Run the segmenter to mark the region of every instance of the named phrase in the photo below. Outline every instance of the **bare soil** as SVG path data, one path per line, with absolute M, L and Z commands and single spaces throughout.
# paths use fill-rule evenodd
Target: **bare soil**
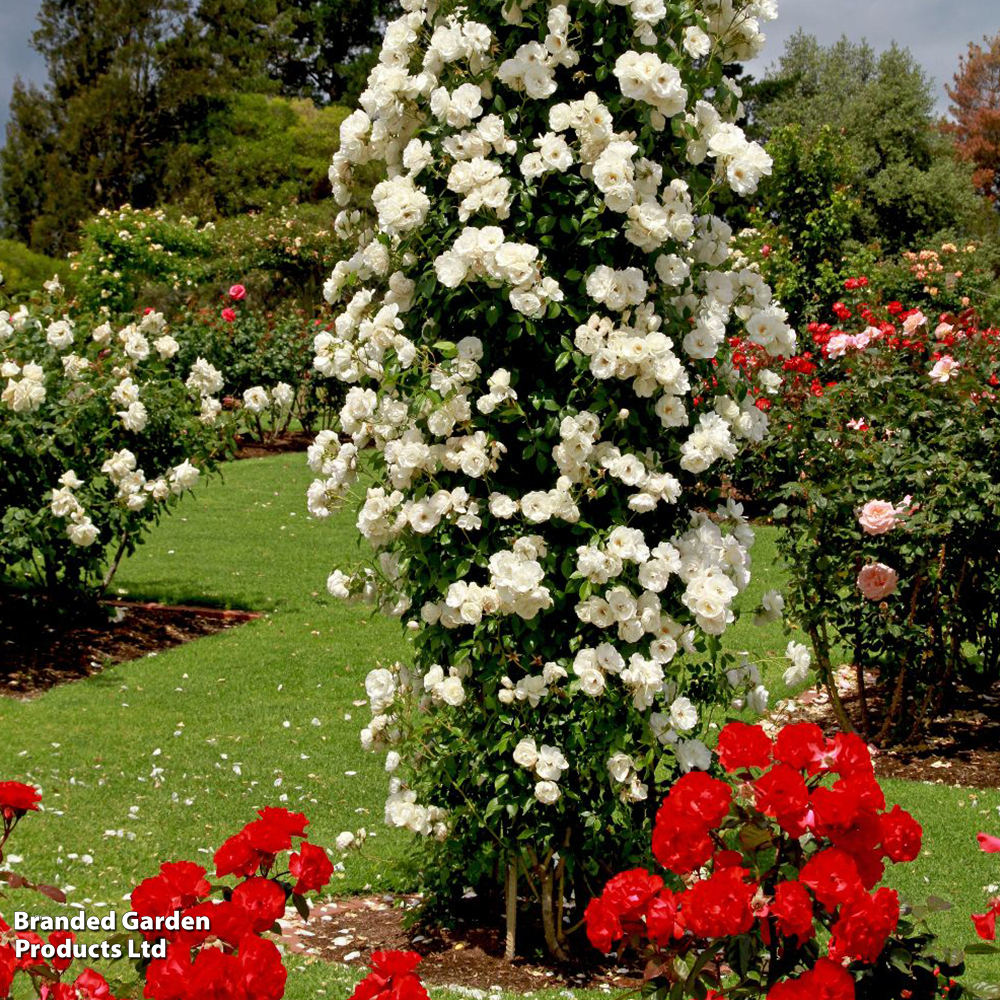
M 132 660 L 237 626 L 260 616 L 247 612 L 120 602 L 106 602 L 86 617 L 60 622 L 33 606 L 26 599 L 3 594 L 3 615 L 0 619 L 0 694 L 20 698 L 31 698 L 57 685 L 94 675 L 110 664 Z
M 616 988 L 638 988 L 642 982 L 629 970 L 617 968 L 614 958 L 606 959 L 588 947 L 584 964 L 565 967 L 526 958 L 505 962 L 503 929 L 498 926 L 490 926 L 475 899 L 467 900 L 467 911 L 457 919 L 455 929 L 404 927 L 404 921 L 421 902 L 418 896 L 397 895 L 347 898 L 314 909 L 307 924 L 291 910 L 282 922 L 284 943 L 290 952 L 364 968 L 375 950 L 413 950 L 423 957 L 417 970 L 426 985 L 457 985 L 486 994 L 495 986 L 516 993 L 556 988 L 593 988 L 604 984 Z M 528 928 L 522 936 L 528 940 L 518 944 L 526 950 L 535 939 Z
M 238 460 L 265 457 L 294 452 L 305 452 L 314 440 L 316 435 L 300 431 L 295 431 L 265 442 L 237 439 L 238 449 L 234 457 Z
M 948 711 L 932 721 L 918 741 L 913 744 L 875 748 L 875 767 L 877 776 L 977 788 L 1000 788 L 1000 682 L 984 691 L 958 687 Z M 802 720 L 815 721 L 830 735 L 840 729 L 827 692 L 811 689 L 794 698 L 777 704 L 769 721 L 777 728 L 789 721 Z M 842 667 L 837 674 L 838 690 L 849 717 L 861 733 L 861 706 L 853 667 Z M 869 697 L 871 728 L 877 728 L 881 719 L 880 700 Z M 866 678 L 866 687 L 870 692 L 874 686 L 874 678 Z

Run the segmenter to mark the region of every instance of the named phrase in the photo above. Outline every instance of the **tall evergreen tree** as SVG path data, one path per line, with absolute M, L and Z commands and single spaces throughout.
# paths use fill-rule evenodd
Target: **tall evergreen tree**
M 217 72 L 191 14 L 190 0 L 43 0 L 32 44 L 45 58 L 49 78 L 43 90 L 18 84 L 12 104 L 6 144 L 0 156 L 0 186 L 7 229 L 22 240 L 45 252 L 63 252 L 70 246 L 79 221 L 99 209 L 129 202 L 142 206 L 154 203 L 171 143 L 202 121 L 210 107 L 218 102 Z

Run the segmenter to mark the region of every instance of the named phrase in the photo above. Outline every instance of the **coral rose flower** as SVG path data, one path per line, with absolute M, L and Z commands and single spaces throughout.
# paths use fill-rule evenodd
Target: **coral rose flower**
M 945 383 L 955 376 L 957 370 L 960 366 L 959 362 L 955 361 L 950 355 L 944 355 L 934 365 L 929 374 L 930 379 L 935 382 L 941 384 Z
M 857 577 L 857 585 L 868 600 L 879 601 L 892 594 L 896 591 L 898 580 L 898 574 L 893 568 L 881 563 L 875 563 L 864 566 Z
M 880 500 L 872 500 L 865 504 L 862 508 L 858 519 L 859 523 L 865 532 L 871 535 L 881 535 L 891 530 L 898 522 L 896 506 L 886 501 Z

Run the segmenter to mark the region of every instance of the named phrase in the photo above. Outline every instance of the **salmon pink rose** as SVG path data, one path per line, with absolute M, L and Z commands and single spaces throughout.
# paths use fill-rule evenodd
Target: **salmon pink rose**
M 858 518 L 859 523 L 866 533 L 872 535 L 879 535 L 887 533 L 898 523 L 897 510 L 893 504 L 883 500 L 872 500 L 865 504 L 862 508 Z
M 949 355 L 943 355 L 935 364 L 932 368 L 929 374 L 930 379 L 935 382 L 941 384 L 945 383 L 956 375 L 956 370 L 960 367 L 960 363 Z
M 896 591 L 898 580 L 898 575 L 894 569 L 882 563 L 875 563 L 864 566 L 857 577 L 857 585 L 867 599 L 875 601 L 879 601 L 892 594 Z

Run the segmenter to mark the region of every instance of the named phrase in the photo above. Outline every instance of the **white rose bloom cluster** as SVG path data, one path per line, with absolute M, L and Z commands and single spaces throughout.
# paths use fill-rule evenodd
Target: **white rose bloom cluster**
M 0 495 L 0 506 L 34 508 L 47 515 L 33 528 L 32 545 L 55 563 L 40 582 L 47 586 L 64 570 L 65 548 L 55 541 L 67 538 L 83 570 L 73 567 L 74 580 L 103 576 L 100 566 L 105 548 L 122 545 L 129 535 L 141 533 L 141 519 L 158 516 L 168 501 L 193 487 L 202 473 L 197 464 L 222 444 L 217 430 L 202 441 L 184 421 L 197 419 L 202 398 L 192 399 L 170 364 L 181 347 L 166 331 L 164 315 L 152 310 L 118 330 L 106 322 L 89 331 L 59 308 L 60 285 L 54 281 L 45 286 L 53 301 L 0 313 L 0 377 L 6 380 L 0 402 L 9 412 L 5 418 L 20 443 L 8 453 L 0 450 L 0 463 L 11 466 L 10 490 Z M 220 373 L 206 370 L 196 377 L 215 392 L 222 386 Z M 171 441 L 147 440 L 146 431 L 156 416 L 160 435 L 170 427 Z M 53 482 L 51 469 L 55 455 L 65 471 Z M 141 465 L 157 470 L 147 476 Z
M 7 378 L 7 383 L 0 397 L 1 401 L 15 413 L 30 413 L 39 409 L 46 399 L 45 372 L 41 366 L 33 362 L 28 362 L 22 366 L 13 360 L 5 359 L 0 366 L 0 377 Z
M 529 737 L 521 740 L 513 750 L 512 756 L 515 763 L 531 772 L 539 779 L 534 786 L 534 797 L 544 805 L 553 805 L 562 795 L 558 782 L 563 773 L 569 769 L 569 762 L 561 750 L 557 747 L 544 744 L 538 746 L 534 738 Z
M 286 418 L 295 400 L 295 392 L 291 385 L 285 382 L 278 382 L 269 390 L 263 386 L 254 386 L 244 390 L 242 399 L 244 409 L 258 417 L 269 412 L 279 422 Z
M 810 651 L 806 645 L 790 641 L 786 649 L 786 656 L 791 662 L 791 666 L 784 671 L 783 678 L 784 683 L 790 687 L 796 687 L 805 682 L 809 675 L 812 660 Z
M 357 528 L 376 552 L 365 567 L 332 572 L 327 586 L 339 598 L 366 599 L 402 615 L 411 644 L 414 683 L 397 683 L 391 718 L 377 705 L 363 745 L 393 747 L 390 822 L 426 833 L 448 824 L 449 870 L 468 870 L 457 855 L 484 851 L 498 828 L 517 839 L 526 824 L 536 853 L 599 851 L 613 811 L 652 792 L 649 748 L 669 748 L 679 770 L 709 767 L 702 702 L 763 704 L 767 692 L 745 671 L 734 686 L 714 657 L 750 577 L 753 531 L 734 502 L 705 513 L 726 465 L 767 434 L 767 422 L 729 354 L 732 337 L 749 337 L 775 358 L 794 353 L 795 335 L 761 275 L 730 253 L 731 227 L 708 211 L 714 186 L 749 195 L 771 164 L 737 127 L 741 95 L 724 70 L 763 43 L 760 27 L 777 13 L 771 0 L 700 0 L 674 9 L 657 0 L 604 3 L 477 0 L 445 10 L 428 0 L 403 0 L 356 111 L 345 120 L 329 176 L 344 212 L 338 228 L 356 241 L 323 287 L 334 319 L 315 339 L 315 370 L 348 386 L 336 431 L 324 431 L 310 450 L 309 512 L 325 518 L 359 481 L 358 452 L 371 447 L 357 509 Z M 349 213 L 354 169 L 375 163 L 386 171 L 375 191 L 373 227 Z M 566 846 L 551 816 L 580 833 Z M 434 822 L 418 810 L 443 809 Z

